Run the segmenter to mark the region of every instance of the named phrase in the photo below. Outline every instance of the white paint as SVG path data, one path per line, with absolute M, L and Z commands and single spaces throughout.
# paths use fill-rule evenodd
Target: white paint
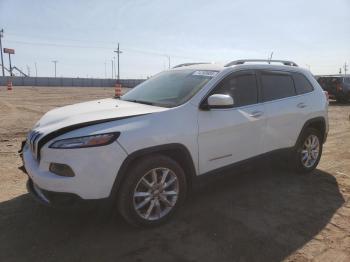
M 294 145 L 303 125 L 308 119 L 321 116 L 325 117 L 328 131 L 327 102 L 321 88 L 311 74 L 303 69 L 295 67 L 270 65 L 250 65 L 235 66 L 227 68 L 216 65 L 200 65 L 188 67 L 197 70 L 219 70 L 218 74 L 210 81 L 193 97 L 183 105 L 173 108 L 158 107 L 112 99 L 107 99 L 76 104 L 52 110 L 45 114 L 35 126 L 35 130 L 45 135 L 61 128 L 81 123 L 117 117 L 136 116 L 135 117 L 94 125 L 72 131 L 55 138 L 44 146 L 41 150 L 41 158 L 40 163 L 34 159 L 28 145 L 24 150 L 24 164 L 31 178 L 41 188 L 52 191 L 74 193 L 85 199 L 96 199 L 108 197 L 110 193 L 120 167 L 129 154 L 142 149 L 154 146 L 172 143 L 178 143 L 184 145 L 191 154 L 195 167 L 197 175 L 273 150 Z M 198 109 L 202 100 L 216 84 L 229 74 L 246 69 L 256 69 L 297 71 L 305 74 L 313 85 L 315 89 L 312 93 L 238 108 L 204 110 Z M 49 149 L 50 144 L 60 139 L 106 133 L 108 132 L 121 132 L 120 136 L 116 142 L 106 146 L 81 149 Z M 60 177 L 48 171 L 50 162 L 63 163 L 69 165 L 75 173 L 75 177 Z M 308 107 L 298 108 L 298 103 L 305 103 Z

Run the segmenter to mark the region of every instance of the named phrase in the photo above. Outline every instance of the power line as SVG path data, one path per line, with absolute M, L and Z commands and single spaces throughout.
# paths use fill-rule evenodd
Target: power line
M 88 42 L 101 43 L 109 44 L 112 42 L 110 41 L 98 41 L 94 40 L 92 41 L 88 39 L 84 40 L 75 39 L 62 37 L 56 38 L 58 37 L 54 37 L 47 35 L 43 35 L 29 34 L 31 35 L 23 34 L 24 33 L 19 34 L 7 33 L 7 35 L 12 36 L 19 37 L 24 38 L 22 37 L 32 38 L 45 39 L 43 40 L 51 39 L 55 41 L 59 40 L 76 42 L 80 42 L 84 43 Z
M 22 41 L 12 40 L 8 40 L 8 42 L 12 43 L 28 45 L 39 46 L 48 46 L 59 47 L 76 48 L 101 49 L 108 50 L 113 49 L 113 46 L 92 46 L 80 45 L 60 44 L 55 43 L 35 42 Z M 200 60 L 202 59 L 192 57 L 184 56 L 182 56 L 174 54 L 162 52 L 149 51 L 131 48 L 124 49 L 125 52 L 141 53 L 142 54 L 157 56 L 168 56 L 176 58 L 185 59 Z
M 64 47 L 69 48 L 81 48 L 110 50 L 115 48 L 111 45 L 81 45 L 57 43 L 53 43 L 34 41 L 36 42 L 25 41 L 7 40 L 7 42 L 21 44 L 25 45 L 40 46 Z M 170 67 L 170 58 L 174 58 L 194 60 L 194 61 L 199 60 L 204 60 L 202 59 L 174 54 L 163 52 L 133 48 L 123 48 L 123 51 L 133 53 L 137 53 L 146 55 L 164 57 L 168 58 L 168 67 Z M 322 64 L 324 65 L 317 64 L 312 66 L 316 68 L 327 67 L 335 67 L 336 65 L 332 65 L 328 64 L 328 65 Z M 74 39 L 61 38 L 58 40 L 64 40 L 78 42 L 86 42 L 86 41 Z M 103 41 L 92 41 L 92 43 L 103 43 L 107 44 L 111 42 Z M 23 36 L 22 34 L 20 35 L 15 34 L 7 33 L 8 35 L 17 36 Z M 348 64 L 345 64 L 346 69 L 348 72 Z M 272 58 L 273 52 L 272 52 L 268 58 Z M 114 63 L 114 70 L 116 69 L 116 65 Z M 118 73 L 118 74 L 120 78 L 120 74 Z M 1 37 L 0 40 L 1 43 Z M 4 72 L 4 68 L 3 69 Z
M 9 40 L 9 42 L 17 43 L 22 44 L 38 45 L 57 46 L 77 48 L 88 48 L 105 49 L 109 49 L 113 48 L 113 46 L 107 47 L 109 46 L 83 46 L 77 45 L 61 44 L 53 43 L 33 42 L 21 41 L 13 40 Z M 124 47 L 124 51 L 131 52 L 139 53 L 158 56 L 169 56 L 178 58 L 200 60 L 204 60 L 201 58 L 197 58 L 185 56 L 181 56 L 174 54 L 170 54 L 167 52 L 158 52 L 146 50 L 143 50 L 131 48 L 125 49 Z M 109 44 L 112 42 L 110 41 L 99 41 L 93 40 L 95 41 L 87 40 L 82 40 L 67 38 L 63 38 L 49 37 L 53 40 L 69 41 L 76 42 L 85 43 L 89 41 L 91 43 L 98 43 Z M 48 39 L 48 37 L 49 36 L 30 35 L 16 34 L 8 33 L 8 35 L 23 37 L 24 36 L 29 37 L 33 37 Z
M 50 46 L 57 47 L 78 48 L 83 48 L 100 49 L 109 50 L 114 49 L 113 46 L 93 46 L 79 45 L 59 44 L 55 43 L 33 42 L 9 40 L 7 42 L 20 44 L 38 46 Z M 164 57 L 168 57 L 168 63 L 170 57 L 174 58 L 185 59 L 194 60 L 192 61 L 201 60 L 205 60 L 207 59 L 202 59 L 174 54 L 168 53 L 159 52 L 147 50 L 143 50 L 134 48 L 123 48 L 123 51 L 126 52 L 134 53 L 138 53 L 146 55 Z M 335 64 L 326 64 L 328 65 L 323 64 L 323 65 L 318 64 L 316 65 L 311 65 L 316 68 L 323 67 L 334 67 L 337 65 Z M 78 41 L 80 40 L 76 40 L 74 41 Z M 270 55 L 271 56 L 272 52 Z

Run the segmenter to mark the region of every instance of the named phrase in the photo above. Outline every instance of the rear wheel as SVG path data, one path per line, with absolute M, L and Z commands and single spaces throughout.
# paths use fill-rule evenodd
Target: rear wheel
M 122 185 L 118 195 L 118 207 L 121 214 L 129 224 L 139 226 L 155 226 L 169 219 L 185 199 L 187 188 L 185 174 L 181 167 L 177 162 L 166 156 L 160 155 L 154 155 L 154 156 L 143 158 L 135 162 Z
M 316 168 L 320 160 L 322 152 L 322 148 L 323 144 L 321 133 L 317 130 L 312 128 L 307 128 L 302 135 L 294 151 L 295 165 L 297 171 L 303 173 L 310 172 Z

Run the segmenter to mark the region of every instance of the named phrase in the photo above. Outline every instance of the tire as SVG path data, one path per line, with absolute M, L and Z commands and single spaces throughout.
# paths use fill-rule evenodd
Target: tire
M 307 128 L 301 135 L 295 148 L 293 151 L 294 157 L 293 155 L 294 161 L 294 169 L 299 173 L 308 173 L 314 170 L 317 166 L 320 160 L 322 153 L 323 144 L 322 137 L 321 133 L 316 129 L 312 128 Z M 318 150 L 317 157 L 316 154 L 317 149 Z
M 161 224 L 168 220 L 183 203 L 186 197 L 187 187 L 185 174 L 181 166 L 175 160 L 163 155 L 158 154 L 139 159 L 134 162 L 119 190 L 117 202 L 119 211 L 123 218 L 130 224 L 135 226 L 148 227 L 156 226 Z M 161 182 L 165 176 L 165 182 Z M 156 178 L 157 183 L 154 182 Z

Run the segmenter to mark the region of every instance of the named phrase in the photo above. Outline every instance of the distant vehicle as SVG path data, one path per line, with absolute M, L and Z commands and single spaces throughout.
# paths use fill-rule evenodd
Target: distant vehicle
M 324 90 L 328 92 L 329 96 L 331 99 L 335 99 L 339 102 L 346 102 L 350 100 L 350 76 L 338 75 L 330 75 L 326 76 L 318 76 L 317 80 L 323 89 Z
M 288 152 L 289 161 L 297 172 L 309 172 L 315 169 L 320 159 L 328 131 L 328 104 L 325 94 L 310 72 L 289 61 L 239 60 L 223 66 L 211 64 L 186 64 L 160 73 L 139 85 L 118 99 L 112 98 L 67 106 L 49 111 L 40 119 L 29 133 L 22 147 L 22 158 L 29 177 L 27 187 L 34 197 L 46 205 L 64 205 L 77 200 L 89 200 L 104 199 L 115 200 L 120 213 L 130 224 L 141 226 L 157 225 L 168 219 L 183 202 L 196 176 L 215 172 L 247 160 L 278 151 Z M 284 65 L 274 65 L 269 62 L 280 62 Z

